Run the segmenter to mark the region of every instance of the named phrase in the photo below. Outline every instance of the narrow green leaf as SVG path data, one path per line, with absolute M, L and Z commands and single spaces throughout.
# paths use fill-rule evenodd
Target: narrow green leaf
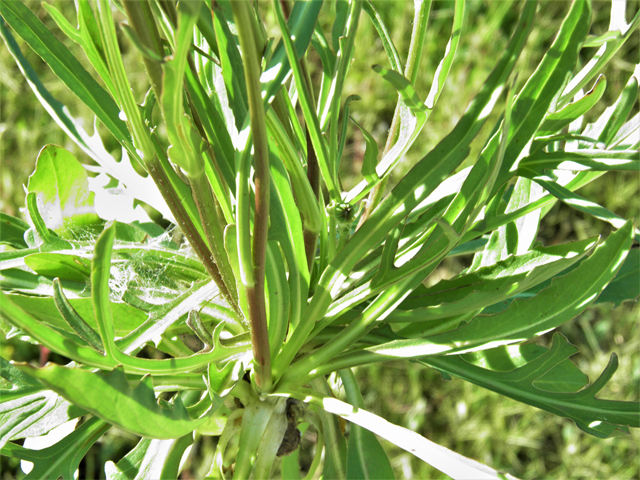
M 297 59 L 301 58 L 307 50 L 311 40 L 322 3 L 322 0 L 313 0 L 302 2 L 295 2 L 287 21 L 291 38 L 297 54 Z M 264 70 L 261 77 L 262 89 L 262 95 L 267 104 L 271 103 L 280 89 L 284 85 L 292 71 L 283 41 L 281 39 L 276 46 L 274 53 Z
M 51 68 L 54 72 L 80 100 L 88 106 L 121 144 L 134 156 L 135 152 L 126 124 L 119 117 L 119 108 L 108 93 L 104 90 L 82 66 L 72 53 L 53 35 L 27 6 L 21 2 L 3 0 L 0 4 L 0 14 L 5 20 Z
M 429 288 L 423 286 L 415 291 L 387 318 L 387 322 L 429 322 L 430 328 L 444 329 L 457 327 L 458 324 L 449 325 L 441 319 L 474 311 L 504 300 L 525 291 L 549 278 L 557 275 L 580 260 L 591 251 L 596 242 L 591 239 L 569 244 L 547 247 L 538 247 L 522 255 L 511 256 L 496 263 L 448 280 L 444 280 Z M 425 324 L 422 328 L 426 330 L 429 326 Z M 421 327 L 416 326 L 416 331 Z
M 622 28 L 620 24 L 616 24 L 616 16 L 614 12 L 615 7 L 613 3 L 611 6 L 612 10 L 611 21 L 608 33 L 612 36 L 611 40 L 604 43 L 589 62 L 578 72 L 564 89 L 562 96 L 558 104 L 561 107 L 571 102 L 576 93 L 580 91 L 584 86 L 594 78 L 613 57 L 615 54 L 633 34 L 635 30 L 640 24 L 640 12 L 637 12 L 630 24 Z
M 630 251 L 624 263 L 613 280 L 609 284 L 598 298 L 596 303 L 606 303 L 611 302 L 616 307 L 625 301 L 636 301 L 640 295 L 640 249 L 633 247 Z
M 356 424 L 351 424 L 347 452 L 347 479 L 377 479 L 386 480 L 395 479 L 395 475 L 392 469 L 387 455 L 374 434 Z M 347 401 L 357 408 L 366 408 L 354 375 L 350 370 L 341 370 L 339 373 L 344 385 Z
M 0 244 L 8 245 L 14 248 L 19 249 L 28 248 L 24 238 L 25 232 L 29 229 L 29 225 L 22 220 L 11 216 L 5 213 L 0 212 Z
M 323 409 L 327 412 L 337 415 L 368 430 L 377 435 L 387 440 L 453 478 L 484 479 L 513 478 L 513 477 L 502 474 L 488 467 L 428 440 L 411 430 L 392 424 L 380 417 L 360 408 L 355 407 L 337 399 L 325 396 L 320 396 L 311 390 L 303 388 L 291 388 L 289 393 L 294 397 Z
M 339 143 L 337 148 L 336 159 L 336 165 L 332 168 L 339 173 L 340 169 L 339 167 L 342 156 L 346 142 L 347 135 L 348 119 L 351 118 L 349 114 L 350 106 L 351 101 L 357 101 L 361 100 L 361 97 L 357 95 L 351 95 L 345 100 L 343 109 L 341 127 L 341 131 Z
M 110 307 L 110 291 L 109 284 L 111 261 L 111 257 L 115 235 L 115 224 L 111 223 L 104 230 L 96 242 L 94 249 L 94 254 L 91 265 L 91 293 L 95 317 L 102 344 L 108 356 L 111 356 L 115 348 L 115 332 L 112 314 Z
M 58 278 L 53 280 L 54 292 L 54 300 L 58 310 L 65 320 L 74 331 L 93 348 L 100 353 L 105 354 L 102 342 L 100 337 L 84 320 L 73 308 L 65 296 Z
M 546 174 L 545 170 L 592 171 L 640 171 L 640 159 L 637 152 L 629 151 L 603 150 L 580 150 L 572 152 L 561 151 L 547 152 L 540 150 L 535 153 L 521 159 L 518 165 L 518 175 L 529 177 L 535 180 L 537 176 L 542 176 Z
M 68 255 L 56 253 L 37 253 L 25 257 L 24 261 L 26 265 L 38 274 L 53 277 L 58 277 L 64 280 L 69 280 L 79 282 L 88 282 L 90 275 L 90 270 L 89 261 L 85 258 L 74 255 Z
M 360 129 L 365 140 L 366 148 L 363 160 L 362 173 L 368 184 L 373 184 L 379 180 L 381 180 L 376 171 L 377 159 L 379 150 L 376 139 L 354 119 L 351 116 L 351 119 L 356 126 Z M 346 113 L 346 105 L 345 107 L 345 115 Z
M 33 469 L 23 478 L 27 480 L 38 480 L 48 478 L 53 478 L 57 479 L 61 477 L 65 480 L 74 480 L 74 474 L 83 458 L 92 446 L 111 426 L 107 423 L 97 418 L 91 418 L 62 440 L 50 447 L 40 450 L 32 450 L 13 444 L 7 444 L 0 452 L 3 455 L 33 462 Z
M 591 89 L 579 99 L 567 105 L 558 111 L 547 116 L 535 135 L 539 136 L 543 136 L 552 134 L 558 132 L 589 111 L 595 105 L 599 102 L 608 84 L 604 75 L 600 75 Z
M 611 143 L 626 120 L 636 102 L 638 95 L 638 79 L 632 75 L 627 84 L 621 93 L 615 104 L 613 111 L 602 132 L 598 138 L 598 140 L 608 145 Z
M 43 2 L 42 6 L 52 17 L 58 26 L 69 38 L 82 47 L 88 59 L 111 94 L 115 95 L 115 90 L 103 55 L 99 52 L 94 36 L 89 32 L 88 21 L 92 20 L 95 24 L 95 18 L 91 9 L 86 0 L 80 1 L 76 0 L 76 8 L 78 11 L 78 29 L 74 28 L 66 19 L 59 10 L 49 3 Z M 96 34 L 97 32 L 97 23 L 96 26 Z
M 287 265 L 290 300 L 289 315 L 289 330 L 295 329 L 300 321 L 308 298 L 309 284 L 309 273 L 304 246 L 303 229 L 300 216 L 283 164 L 276 156 L 272 155 L 270 160 L 271 176 L 270 214 L 271 226 L 269 233 L 269 238 L 278 241 L 286 259 Z
M 26 198 L 27 208 L 30 222 L 34 225 L 35 232 L 42 242 L 47 246 L 59 249 L 63 249 L 72 248 L 72 244 L 58 237 L 52 230 L 49 230 L 44 220 L 40 214 L 37 202 L 37 196 L 35 192 L 28 192 Z M 28 237 L 31 232 L 29 230 L 26 235 Z
M 494 371 L 469 364 L 459 356 L 432 357 L 420 360 L 421 362 L 453 375 L 520 401 L 573 420 L 583 431 L 605 439 L 617 428 L 624 430 L 628 427 L 640 428 L 640 403 L 598 399 L 595 396 L 617 369 L 617 360 L 614 353 L 609 365 L 601 377 L 589 387 L 574 393 L 565 393 L 571 391 L 571 387 L 566 385 L 563 394 L 554 389 L 553 393 L 545 390 L 538 382 L 578 351 L 562 334 L 555 334 L 551 348 L 544 354 L 509 372 Z
M 350 272 L 366 253 L 387 235 L 387 233 L 433 192 L 436 188 L 468 155 L 469 144 L 478 132 L 486 120 L 486 116 L 497 100 L 496 92 L 501 90 L 511 71 L 527 37 L 536 6 L 534 2 L 526 2 L 520 22 L 508 47 L 481 90 L 451 133 L 446 137 L 410 171 L 376 209 L 368 220 L 358 229 L 349 242 L 338 254 L 324 271 L 314 295 L 306 311 L 304 329 L 297 329 L 274 364 L 275 376 L 281 376 L 295 356 L 318 320 L 324 317 L 330 304 L 338 295 L 346 278 L 345 272 Z
M 619 229 L 625 225 L 627 221 L 603 207 L 580 196 L 555 182 L 536 178 L 535 182 L 539 184 L 562 202 L 575 209 L 588 214 L 594 217 L 607 222 Z M 636 230 L 636 236 L 640 241 L 640 231 Z
M 241 129 L 245 119 L 247 111 L 247 95 L 242 60 L 237 44 L 237 39 L 231 32 L 228 22 L 219 6 L 214 5 L 213 26 L 215 31 L 219 52 L 220 65 L 224 82 L 229 105 L 233 113 L 236 128 Z
M 363 1 L 363 10 L 366 12 L 377 31 L 378 35 L 381 40 L 386 54 L 389 60 L 391 68 L 397 72 L 403 72 L 402 62 L 395 46 L 392 40 L 390 32 L 387 29 L 384 22 L 375 8 L 369 0 Z
M 588 33 L 590 26 L 591 9 L 590 2 L 586 0 L 577 0 L 572 5 L 553 43 L 534 72 L 520 92 L 514 104 L 511 117 L 512 125 L 509 135 L 508 145 L 500 171 L 491 196 L 513 175 L 512 168 L 522 151 L 535 134 L 546 115 L 554 98 L 563 87 L 567 78 L 574 69 L 581 46 Z
M 289 287 L 287 280 L 285 265 L 277 242 L 273 240 L 269 240 L 267 250 L 266 277 L 266 299 L 267 303 L 269 343 L 271 354 L 271 358 L 275 358 L 283 343 L 286 335 L 289 324 L 289 307 L 290 303 L 289 294 Z
M 77 368 L 70 368 L 51 364 L 41 369 L 28 366 L 19 367 L 26 373 L 36 378 L 49 388 L 61 395 L 73 403 L 98 416 L 108 422 L 136 435 L 149 438 L 168 439 L 181 437 L 191 432 L 212 413 L 211 408 L 200 418 L 192 419 L 179 397 L 177 397 L 172 409 L 163 408 L 158 403 L 154 394 L 151 377 L 147 376 L 136 386 L 132 388 L 129 384 L 122 368 L 117 368 L 110 372 L 93 372 Z

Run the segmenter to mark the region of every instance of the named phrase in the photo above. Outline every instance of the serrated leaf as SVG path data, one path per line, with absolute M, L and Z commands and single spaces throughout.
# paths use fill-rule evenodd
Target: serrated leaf
M 100 371 L 96 373 L 78 368 L 69 368 L 50 364 L 40 369 L 29 366 L 20 366 L 21 370 L 39 380 L 45 385 L 78 406 L 98 416 L 108 422 L 134 434 L 148 438 L 169 439 L 181 437 L 193 431 L 209 417 L 213 410 L 209 409 L 200 418 L 192 419 L 181 400 L 177 397 L 172 410 L 166 409 L 158 405 L 149 376 L 144 377 L 138 385 L 131 388 L 121 367 L 115 369 L 111 372 Z
M 37 159 L 35 172 L 29 177 L 28 191 L 36 193 L 40 212 L 44 219 L 47 227 L 64 236 L 69 236 L 67 230 L 84 225 L 96 223 L 100 221 L 93 208 L 93 194 L 89 189 L 88 178 L 85 170 L 71 153 L 59 147 L 52 145 L 48 145 L 41 150 Z
M 497 372 L 471 365 L 458 356 L 431 357 L 420 360 L 420 362 L 517 400 L 574 420 L 581 429 L 595 436 L 606 438 L 618 428 L 624 430 L 628 427 L 640 427 L 640 403 L 598 399 L 595 396 L 613 374 L 617 366 L 617 357 L 613 354 L 611 361 L 600 377 L 588 387 L 574 393 L 558 393 L 559 386 L 554 387 L 554 392 L 548 392 L 536 385 L 537 380 L 545 378 L 557 366 L 577 352 L 577 348 L 568 343 L 565 337 L 555 333 L 551 347 L 547 352 L 522 366 L 508 372 Z M 563 392 L 572 391 L 569 384 Z
M 548 352 L 548 349 L 532 343 L 526 343 L 518 345 L 502 346 L 492 349 L 460 355 L 464 361 L 488 370 L 502 372 L 510 371 L 523 366 Z M 571 360 L 567 358 L 556 365 L 550 370 L 533 381 L 535 387 L 548 392 L 577 392 L 589 384 L 588 376 L 581 371 Z

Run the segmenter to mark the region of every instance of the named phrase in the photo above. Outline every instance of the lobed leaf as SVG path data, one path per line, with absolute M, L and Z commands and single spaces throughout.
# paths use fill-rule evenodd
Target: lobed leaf
M 203 415 L 197 418 L 192 418 L 180 398 L 176 397 L 173 407 L 169 409 L 160 406 L 154 394 L 151 376 L 146 376 L 133 388 L 129 385 L 122 367 L 117 368 L 110 372 L 93 372 L 83 369 L 50 364 L 40 369 L 25 365 L 18 367 L 24 372 L 37 379 L 49 388 L 79 407 L 94 414 L 108 422 L 136 435 L 148 438 L 169 439 L 181 437 L 191 432 L 206 420 L 213 411 L 210 407 Z
M 555 334 L 551 346 L 547 352 L 540 356 L 511 371 L 494 371 L 467 363 L 459 356 L 431 357 L 420 362 L 520 401 L 573 420 L 583 431 L 602 438 L 610 436 L 616 428 L 627 432 L 627 427 L 640 427 L 640 403 L 598 399 L 594 396 L 601 390 L 617 368 L 617 356 L 613 354 L 608 366 L 599 378 L 589 386 L 574 393 L 570 382 L 565 378 L 557 378 L 564 384 L 563 394 L 558 391 L 563 387 L 557 384 L 552 392 L 542 388 L 546 383 L 537 383 L 552 372 L 578 351 L 562 334 Z
M 53 478 L 57 479 L 61 477 L 65 480 L 74 480 L 74 474 L 78 469 L 80 462 L 92 446 L 111 426 L 98 418 L 91 418 L 55 445 L 39 450 L 31 450 L 12 443 L 8 444 L 0 451 L 3 455 L 29 461 L 34 464 L 32 470 L 23 479 L 28 480 L 37 480 L 47 478 Z

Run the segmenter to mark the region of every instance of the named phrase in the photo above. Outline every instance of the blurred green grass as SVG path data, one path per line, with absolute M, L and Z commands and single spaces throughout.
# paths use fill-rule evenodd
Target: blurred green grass
M 356 370 L 368 408 L 392 422 L 408 427 L 432 440 L 469 457 L 522 478 L 581 478 L 640 479 L 640 432 L 634 430 L 630 436 L 601 440 L 581 432 L 572 421 L 535 409 L 457 379 L 444 381 L 438 372 L 412 363 L 392 362 Z M 492 62 L 505 46 L 521 7 L 509 1 L 476 0 L 469 2 L 465 31 L 446 87 L 424 131 L 395 174 L 396 180 L 452 129 L 492 68 Z M 0 210 L 19 217 L 24 198 L 22 186 L 33 168 L 39 150 L 50 142 L 72 150 L 82 162 L 90 161 L 64 134 L 38 103 L 4 45 L 0 50 Z M 573 359 L 593 380 L 601 372 L 614 350 L 620 356 L 620 368 L 600 397 L 638 401 L 640 392 L 640 337 L 638 333 L 640 310 L 637 304 L 627 303 L 615 309 L 594 306 L 559 330 L 581 350 Z M 352 104 L 352 115 L 376 137 L 382 147 L 395 107 L 396 93 L 370 69 L 373 64 L 387 64 L 382 45 L 367 17 L 362 15 L 355 57 L 345 89 L 345 97 L 356 92 L 363 100 Z M 626 218 L 640 219 L 640 177 L 633 173 L 609 173 L 579 192 Z M 609 227 L 559 203 L 544 217 L 538 237 L 545 244 L 564 242 L 610 232 Z M 550 44 L 569 6 L 569 1 L 542 1 L 526 51 L 519 62 L 519 89 Z M 453 1 L 434 0 L 421 71 L 416 87 L 423 99 L 428 93 L 433 76 L 446 45 L 452 23 Z M 590 115 L 591 121 L 614 101 L 640 59 L 638 35 L 627 43 L 604 72 L 609 83 L 604 98 Z M 388 26 L 401 57 L 405 59 L 410 37 L 413 6 L 411 0 L 373 1 Z M 23 51 L 52 93 L 70 107 L 73 114 L 85 119 L 85 128 L 91 133 L 91 116 L 34 53 L 23 47 Z M 82 466 L 85 478 L 105 476 L 101 467 L 107 459 L 117 460 L 128 442 L 113 434 L 93 448 Z M 399 478 L 418 479 L 445 478 L 442 474 L 384 441 Z M 350 137 L 341 166 L 345 189 L 359 181 L 364 145 L 360 132 L 350 127 Z M 134 86 L 145 86 L 140 57 L 122 41 L 128 73 Z M 13 341 L 4 342 L 0 351 L 4 358 L 37 359 L 37 348 Z M 593 34 L 603 33 L 608 28 L 609 2 L 593 1 Z M 71 43 L 66 40 L 36 0 L 24 0 L 68 47 Z M 0 472 L 1 478 L 15 478 L 17 465 L 3 457 Z M 187 471 L 198 472 L 196 463 L 214 447 L 207 443 L 187 466 Z M 71 20 L 74 14 L 73 3 L 69 1 L 52 2 Z M 497 117 L 491 117 L 474 146 L 477 153 Z M 640 8 L 640 1 L 628 1 L 628 19 Z M 445 266 L 437 275 L 448 277 L 453 267 Z M 581 61 L 586 63 L 594 51 L 582 53 Z M 104 136 L 108 148 L 116 149 L 116 143 Z M 551 340 L 547 335 L 536 341 L 544 346 Z M 321 18 L 322 25 L 329 27 L 332 17 Z M 144 90 L 140 87 L 135 93 L 141 101 Z M 86 65 L 83 55 L 77 57 Z

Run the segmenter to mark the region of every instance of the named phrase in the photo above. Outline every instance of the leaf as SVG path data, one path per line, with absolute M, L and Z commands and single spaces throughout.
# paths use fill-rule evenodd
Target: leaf
M 596 303 L 605 303 L 612 302 L 615 308 L 625 301 L 636 301 L 640 295 L 640 249 L 635 248 L 630 250 L 624 263 L 613 280 L 609 284 L 598 298 Z
M 51 16 L 62 31 L 72 40 L 82 47 L 91 64 L 107 87 L 112 96 L 115 91 L 108 68 L 103 57 L 98 49 L 102 47 L 100 41 L 100 47 L 95 43 L 90 31 L 92 25 L 91 20 L 95 23 L 95 18 L 87 0 L 76 1 L 76 6 L 78 13 L 78 29 L 74 28 L 66 19 L 59 10 L 49 3 L 43 2 L 42 6 Z
M 372 68 L 396 88 L 400 96 L 398 116 L 401 122 L 397 141 L 386 153 L 376 167 L 378 178 L 384 178 L 390 174 L 393 169 L 415 141 L 418 135 L 424 126 L 444 87 L 454 59 L 461 36 L 464 19 L 465 2 L 458 0 L 455 4 L 455 12 L 451 35 L 447 44 L 444 55 L 436 71 L 434 80 L 428 96 L 423 105 L 420 100 L 411 82 L 401 75 L 400 70 L 392 71 L 376 65 Z M 365 180 L 359 184 L 349 192 L 345 201 L 352 204 L 363 198 L 374 185 Z M 392 51 L 387 51 L 389 58 L 395 57 Z M 367 10 L 369 2 L 365 2 L 365 10 Z M 396 69 L 395 60 L 392 64 L 392 68 Z M 386 44 L 384 49 L 388 50 Z
M 532 343 L 525 343 L 517 345 L 502 346 L 487 350 L 467 353 L 459 356 L 465 361 L 478 367 L 484 368 L 492 371 L 505 372 L 519 368 L 547 353 L 548 349 Z M 588 376 L 581 371 L 568 357 L 556 365 L 533 382 L 535 387 L 548 392 L 557 392 L 562 393 L 577 392 L 589 384 Z
M 589 111 L 595 105 L 599 102 L 608 84 L 604 75 L 600 75 L 591 89 L 579 99 L 567 105 L 561 109 L 547 116 L 542 124 L 537 131 L 536 135 L 540 137 L 558 132 Z M 536 148 L 532 146 L 534 152 Z
M 8 245 L 14 248 L 19 249 L 27 248 L 27 244 L 25 241 L 24 236 L 25 232 L 29 229 L 29 225 L 24 221 L 4 213 L 0 212 L 0 244 Z
M 291 388 L 289 392 L 294 397 L 316 406 L 327 412 L 337 415 L 364 428 L 396 445 L 449 476 L 455 479 L 463 479 L 472 480 L 505 478 L 514 479 L 511 475 L 503 474 L 475 461 L 437 444 L 408 429 L 395 425 L 376 415 L 331 397 L 320 396 L 314 391 L 303 388 Z
M 544 384 L 537 385 L 538 381 L 548 376 L 556 368 L 579 350 L 568 342 L 562 334 L 555 334 L 550 349 L 542 355 L 513 370 L 506 372 L 494 371 L 478 367 L 465 362 L 460 356 L 431 357 L 420 360 L 420 362 L 520 401 L 573 420 L 583 430 L 598 437 L 607 438 L 617 429 L 626 431 L 628 427 L 640 428 L 640 403 L 598 399 L 594 396 L 601 390 L 617 368 L 617 356 L 613 354 L 608 366 L 598 379 L 589 386 L 577 392 L 567 393 L 572 391 L 571 383 L 565 386 L 564 393 L 558 393 L 559 385 L 555 387 L 552 393 L 541 388 Z
M 64 236 L 70 237 L 69 230 L 82 226 L 96 223 L 100 221 L 93 208 L 93 193 L 89 191 L 88 177 L 84 169 L 71 153 L 59 147 L 52 145 L 48 145 L 41 150 L 37 159 L 35 171 L 29 178 L 28 191 L 36 193 L 40 212 L 44 219 L 47 227 Z
M 55 37 L 26 5 L 20 2 L 2 0 L 0 4 L 0 14 L 4 19 L 50 67 L 53 71 L 78 98 L 90 108 L 115 137 L 132 155 L 136 154 L 126 123 L 119 118 L 119 108 L 111 97 L 93 78 L 84 68 L 71 52 Z
M 37 380 L 25 374 L 0 356 L 0 376 L 6 385 L 0 385 L 0 450 L 9 441 L 29 437 L 44 435 L 54 428 L 82 415 L 86 412 L 70 403 L 55 393 L 44 389 Z
M 545 170 L 592 171 L 640 171 L 640 160 L 636 152 L 609 150 L 580 150 L 573 152 L 558 151 L 554 152 L 546 152 L 541 150 L 529 156 L 522 158 L 518 165 L 518 175 L 534 179 L 538 176 L 545 175 Z
M 288 19 L 289 30 L 298 60 L 304 55 L 310 43 L 319 12 L 323 2 L 318 0 L 294 3 Z M 271 103 L 276 94 L 285 83 L 292 71 L 283 41 L 281 39 L 276 46 L 274 53 L 264 70 L 261 77 L 262 89 L 262 96 L 267 104 Z
M 395 479 L 395 475 L 385 451 L 374 434 L 356 424 L 351 424 L 347 450 L 347 479 L 380 479 L 384 480 Z M 350 370 L 341 370 L 340 372 L 348 402 L 358 408 L 365 408 L 364 402 L 354 376 Z
M 632 241 L 631 232 L 632 224 L 628 221 L 625 226 L 609 236 L 605 242 L 596 248 L 593 254 L 567 275 L 555 278 L 548 287 L 531 299 L 517 299 L 505 310 L 494 315 L 480 315 L 458 329 L 421 339 L 399 340 L 364 349 L 365 351 L 394 358 L 406 358 L 439 354 L 459 353 L 484 349 L 525 340 L 544 333 L 573 318 L 586 309 L 599 295 L 613 278 L 624 261 Z
M 193 442 L 193 435 L 189 434 L 183 437 L 176 439 L 165 440 L 142 438 L 133 450 L 132 450 L 116 464 L 110 461 L 105 464 L 105 471 L 107 480 L 161 479 L 177 478 L 181 459 L 186 450 Z
M 551 194 L 567 205 L 582 212 L 609 223 L 618 229 L 623 227 L 627 221 L 611 212 L 605 208 L 576 194 L 555 182 L 544 180 L 536 177 L 535 182 L 539 184 L 543 187 Z M 640 239 L 640 233 L 636 233 L 636 239 Z
M 377 158 L 379 150 L 377 143 L 374 137 L 351 116 L 351 119 L 355 125 L 359 128 L 365 140 L 366 148 L 363 160 L 362 173 L 368 184 L 372 184 L 379 180 L 380 180 L 376 170 Z M 345 114 L 348 112 L 345 104 Z
M 497 100 L 496 92 L 501 90 L 503 85 L 511 71 L 528 35 L 529 30 L 520 27 L 531 24 L 531 18 L 535 12 L 536 5 L 532 2 L 526 2 L 522 16 L 507 49 L 486 82 L 452 132 L 443 139 L 431 152 L 421 159 L 374 211 L 370 217 L 355 233 L 351 239 L 324 270 L 314 294 L 306 310 L 304 328 L 298 328 L 289 339 L 281 354 L 274 362 L 274 375 L 279 376 L 283 374 L 313 329 L 316 322 L 324 317 L 330 304 L 338 297 L 348 274 L 370 249 L 374 248 L 390 231 L 426 199 L 447 176 L 467 157 L 470 143 L 484 124 L 487 115 Z
M 575 67 L 580 49 L 588 33 L 590 27 L 591 7 L 590 2 L 586 0 L 578 0 L 573 3 L 569 12 L 563 22 L 553 43 L 534 72 L 519 93 L 514 103 L 511 118 L 512 126 L 509 133 L 509 141 L 497 180 L 492 191 L 492 197 L 506 181 L 513 176 L 512 167 L 525 147 L 535 134 L 546 115 L 551 105 L 553 100 L 565 84 L 567 79 Z
M 402 62 L 395 46 L 392 40 L 391 35 L 382 19 L 372 3 L 368 0 L 363 3 L 363 10 L 366 12 L 374 26 L 383 45 L 386 54 L 389 60 L 391 68 L 397 72 L 402 72 Z
M 101 354 L 105 353 L 100 336 L 78 315 L 64 295 L 59 278 L 53 280 L 54 292 L 54 300 L 58 310 L 71 328 L 79 336 L 89 345 Z
M 607 122 L 598 139 L 605 144 L 608 145 L 613 141 L 621 127 L 622 127 L 636 102 L 638 95 L 638 79 L 632 75 L 627 84 L 621 93 L 613 108 Z
M 32 316 L 41 322 L 55 327 L 59 329 L 70 329 L 56 308 L 53 297 L 53 290 L 51 290 L 50 297 L 37 297 L 18 295 L 11 295 L 10 298 L 13 303 L 27 311 Z M 139 327 L 148 318 L 146 313 L 125 303 L 112 302 L 110 306 L 114 319 L 114 324 L 116 335 L 122 337 Z M 70 298 L 68 301 L 73 308 L 88 324 L 92 328 L 97 328 L 91 298 Z
M 0 452 L 3 455 L 29 461 L 35 465 L 29 474 L 23 478 L 27 480 L 54 479 L 61 477 L 65 480 L 74 480 L 74 474 L 83 458 L 91 447 L 111 426 L 107 423 L 95 417 L 90 419 L 62 440 L 50 447 L 40 450 L 30 450 L 14 444 L 7 444 Z
M 217 4 L 214 6 L 213 25 L 218 46 L 220 63 L 223 78 L 229 105 L 233 114 L 236 128 L 241 130 L 247 111 L 247 98 L 246 87 L 242 62 L 236 39 L 233 35 L 221 8 Z
M 27 211 L 29 215 L 30 222 L 34 227 L 25 233 L 25 241 L 31 246 L 35 246 L 44 243 L 44 245 L 40 245 L 40 251 L 43 247 L 63 250 L 72 248 L 72 244 L 58 237 L 54 231 L 48 228 L 38 209 L 36 193 L 30 191 L 26 196 Z M 28 252 L 18 252 L 19 253 L 25 254 Z
M 93 372 L 78 368 L 67 368 L 52 363 L 40 369 L 25 365 L 18 367 L 24 372 L 36 378 L 49 388 L 66 398 L 74 404 L 131 433 L 148 438 L 169 439 L 181 437 L 191 432 L 204 422 L 212 412 L 211 407 L 201 417 L 192 419 L 178 396 L 171 410 L 158 405 L 153 389 L 151 376 L 145 376 L 138 385 L 131 388 L 121 366 L 110 372 Z
M 89 260 L 80 256 L 55 253 L 37 253 L 25 257 L 24 261 L 27 266 L 37 273 L 44 276 L 57 277 L 64 280 L 69 280 L 79 282 L 89 282 L 90 272 Z
M 422 286 L 417 289 L 387 318 L 387 322 L 430 322 L 421 326 L 416 324 L 412 331 L 424 331 L 432 324 L 431 328 L 436 328 L 440 331 L 457 326 L 459 322 L 452 325 L 442 319 L 474 311 L 510 298 L 560 273 L 583 258 L 596 244 L 590 239 L 568 244 L 548 247 L 539 247 L 523 255 L 511 256 L 492 265 L 461 275 L 450 280 L 444 280 L 429 288 Z
M 576 74 L 564 89 L 562 96 L 558 103 L 561 107 L 569 103 L 573 99 L 575 94 L 581 90 L 592 78 L 600 72 L 603 68 L 613 57 L 616 53 L 632 35 L 634 31 L 640 24 L 640 12 L 637 12 L 631 23 L 623 27 L 620 24 L 616 25 L 615 4 L 612 3 L 611 7 L 612 11 L 609 32 L 611 40 L 604 43 L 589 62 Z M 626 23 L 623 18 L 621 23 Z

